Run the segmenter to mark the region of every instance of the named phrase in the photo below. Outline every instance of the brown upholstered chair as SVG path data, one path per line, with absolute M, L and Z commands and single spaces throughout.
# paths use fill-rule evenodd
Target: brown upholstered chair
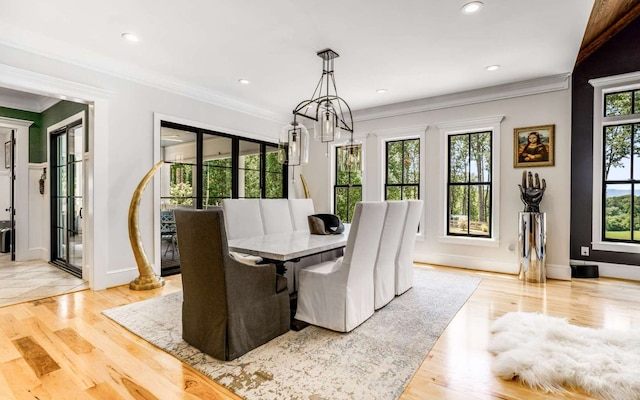
M 235 261 L 229 255 L 223 213 L 221 208 L 206 210 L 176 210 L 175 215 L 178 239 L 180 246 L 183 293 L 182 320 L 184 340 L 200 350 L 220 360 L 232 360 L 288 331 L 290 322 L 290 312 L 286 278 L 276 275 L 276 268 L 274 264 L 252 266 Z

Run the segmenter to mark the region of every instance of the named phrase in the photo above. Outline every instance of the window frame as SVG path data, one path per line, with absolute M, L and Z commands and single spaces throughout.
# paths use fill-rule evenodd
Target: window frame
M 231 139 L 231 198 L 239 198 L 239 192 L 240 170 L 245 168 L 240 168 L 239 164 L 240 152 L 240 143 L 243 141 L 260 144 L 260 198 L 266 198 L 266 153 L 267 147 L 276 148 L 278 144 L 267 141 L 230 134 L 196 126 L 184 124 L 163 119 L 160 119 L 160 129 L 164 127 L 181 130 L 195 134 L 196 158 L 192 175 L 194 192 L 192 197 L 193 199 L 193 208 L 198 209 L 213 207 L 208 205 L 203 204 L 204 198 L 202 185 L 203 173 L 205 165 L 203 153 L 203 143 L 208 135 Z M 282 198 L 288 198 L 288 168 L 282 164 Z M 180 162 L 164 161 L 168 164 L 180 164 Z M 165 197 L 157 196 L 160 200 L 171 197 Z M 273 174 L 277 173 L 269 171 Z
M 387 198 L 387 189 L 390 187 L 400 187 L 401 195 L 401 199 L 403 196 L 405 186 L 406 187 L 416 187 L 418 195 L 417 200 L 421 199 L 422 162 L 422 146 L 423 142 L 419 136 L 416 137 L 387 139 L 383 141 L 384 145 L 384 160 L 382 197 L 386 202 Z M 404 183 L 404 165 L 403 163 L 402 178 L 402 183 L 398 184 L 389 184 L 389 170 L 388 166 L 389 162 L 389 144 L 400 142 L 402 143 L 402 152 L 404 155 L 405 149 L 405 142 L 414 140 L 418 140 L 418 174 L 419 174 L 417 183 Z
M 338 150 L 345 145 L 338 144 L 332 147 L 332 159 L 333 169 L 332 167 L 333 174 L 332 178 L 333 184 L 333 199 L 332 201 L 333 207 L 332 207 L 334 215 L 338 215 L 337 204 L 337 188 L 347 188 L 347 199 L 348 199 L 352 188 L 355 187 L 360 187 L 360 194 L 361 201 L 364 200 L 364 189 L 363 187 L 364 175 L 361 171 L 360 178 L 361 184 L 351 184 L 351 178 L 352 172 L 348 171 L 349 181 L 348 185 L 338 184 Z M 355 202 L 354 207 L 351 209 L 347 206 L 347 218 L 342 221 L 349 224 L 352 221 L 353 215 L 349 215 L 355 210 Z M 347 204 L 348 206 L 351 202 L 347 200 Z M 364 158 L 364 147 L 362 151 Z
M 451 200 L 449 193 L 452 187 L 465 187 L 470 192 L 471 188 L 478 186 L 489 186 L 489 204 L 493 204 L 493 183 L 491 180 L 487 181 L 471 181 L 467 175 L 465 182 L 451 182 L 451 171 L 449 167 L 447 170 L 447 180 L 446 189 L 447 193 L 446 200 L 447 217 L 450 218 L 449 211 L 451 208 Z M 471 238 L 492 239 L 493 210 L 491 208 L 489 222 L 489 235 L 471 234 L 470 223 L 467 223 L 467 233 L 459 233 L 451 232 L 449 220 L 445 225 L 446 232 L 445 233 L 447 237 L 460 237 Z M 483 134 L 488 133 L 493 140 L 493 130 L 482 130 L 480 131 L 472 131 L 463 133 L 447 134 L 447 160 L 450 160 L 451 144 L 450 139 L 454 136 L 465 136 L 469 143 L 468 156 L 470 165 L 471 161 L 471 148 L 470 144 L 472 135 Z M 493 169 L 493 160 L 494 152 L 492 139 L 491 142 L 492 145 L 489 151 L 489 157 L 491 166 Z M 493 174 L 491 174 L 490 179 L 493 178 Z M 468 207 L 466 212 L 470 213 Z
M 442 158 L 440 176 L 440 208 L 441 217 L 438 221 L 439 242 L 451 244 L 471 245 L 489 247 L 499 247 L 500 241 L 500 152 L 501 123 L 505 116 L 492 116 L 490 117 L 436 124 L 440 132 Z M 478 133 L 491 131 L 491 173 L 490 177 L 491 187 L 491 205 L 490 210 L 491 216 L 489 236 L 448 235 L 449 216 L 448 201 L 449 177 L 449 136 L 463 134 Z
M 592 216 L 592 250 L 631 253 L 640 253 L 640 247 L 637 242 L 604 240 L 604 233 L 603 226 L 605 222 L 605 216 L 603 210 L 603 205 L 606 200 L 606 194 L 604 190 L 604 166 L 603 161 L 605 128 L 609 126 L 632 124 L 640 124 L 640 114 L 634 114 L 605 117 L 605 95 L 628 91 L 640 90 L 640 72 L 630 73 L 588 80 L 594 89 L 593 110 L 593 161 Z

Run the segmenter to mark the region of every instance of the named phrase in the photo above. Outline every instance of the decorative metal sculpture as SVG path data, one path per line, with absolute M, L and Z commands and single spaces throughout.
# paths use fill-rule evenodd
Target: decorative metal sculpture
M 139 277 L 130 283 L 130 289 L 135 290 L 147 290 L 162 287 L 165 283 L 163 278 L 156 275 L 153 270 L 144 251 L 140 234 L 138 219 L 140 201 L 145 188 L 157 170 L 162 166 L 164 162 L 160 161 L 143 177 L 133 194 L 129 209 L 128 218 L 128 229 L 130 242 L 139 271 Z
M 543 178 L 541 182 L 538 173 L 535 173 L 535 179 L 533 174 L 524 170 L 522 177 L 522 184 L 520 185 L 521 199 L 525 206 L 524 212 L 540 212 L 539 206 L 546 188 L 546 182 Z

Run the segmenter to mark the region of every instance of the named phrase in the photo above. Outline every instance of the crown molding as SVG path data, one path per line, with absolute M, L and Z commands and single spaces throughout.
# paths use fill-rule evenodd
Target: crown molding
M 96 63 L 90 64 L 70 59 L 13 41 L 0 40 L 1 44 L 23 51 L 93 71 L 140 84 L 157 89 L 225 108 L 280 124 L 286 124 L 281 115 L 268 110 L 239 101 L 225 97 L 215 92 L 177 81 L 171 77 L 148 70 L 142 70 L 119 63 L 115 68 L 105 68 L 106 65 L 115 65 L 113 60 L 102 57 L 96 57 Z M 136 70 L 136 75 L 130 72 Z
M 9 108 L 37 113 L 41 113 L 54 105 L 60 101 L 60 99 L 38 95 L 34 95 L 33 99 L 21 98 L 17 98 L 14 96 L 9 96 L 0 94 L 0 107 L 4 107 Z
M 58 97 L 62 95 L 73 97 L 72 101 L 83 102 L 85 98 L 93 98 L 107 99 L 113 95 L 111 91 L 93 87 L 70 81 L 10 66 L 4 64 L 0 64 L 0 85 L 14 90 L 25 91 L 45 96 L 54 97 Z
M 354 121 L 358 122 L 398 116 L 435 110 L 506 99 L 543 93 L 568 89 L 570 73 L 566 73 L 546 77 L 462 92 L 387 105 L 354 111 Z

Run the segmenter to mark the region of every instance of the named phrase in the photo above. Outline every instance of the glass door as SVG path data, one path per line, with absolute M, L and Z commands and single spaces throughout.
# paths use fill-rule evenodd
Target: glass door
M 83 260 L 83 171 L 84 130 L 80 120 L 52 133 L 51 138 L 51 211 L 51 263 L 71 273 L 76 276 L 81 277 Z

